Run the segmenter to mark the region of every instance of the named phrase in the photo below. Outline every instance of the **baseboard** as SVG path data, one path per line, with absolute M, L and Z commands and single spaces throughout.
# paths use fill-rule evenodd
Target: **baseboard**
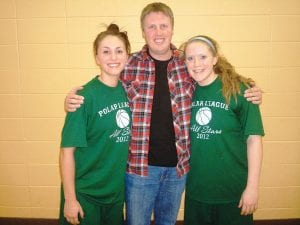
M 59 223 L 57 219 L 41 219 L 21 218 L 12 218 L 0 217 L 0 225 L 59 225 Z M 300 225 L 300 218 L 296 219 L 292 219 L 276 220 L 258 220 L 254 221 L 254 225 Z M 176 225 L 184 225 L 183 221 L 177 221 Z
M 58 219 L 44 219 L 26 218 L 12 218 L 0 217 L 0 225 L 59 225 L 59 223 Z
M 296 218 L 298 219 L 291 219 L 275 220 L 258 220 L 254 221 L 254 225 L 300 225 L 300 218 Z

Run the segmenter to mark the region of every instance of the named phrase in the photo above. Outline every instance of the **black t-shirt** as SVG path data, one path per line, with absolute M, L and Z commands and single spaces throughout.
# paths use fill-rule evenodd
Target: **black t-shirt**
M 170 93 L 168 83 L 167 74 L 167 70 L 168 64 L 170 60 L 165 61 L 161 61 L 153 59 L 155 62 L 155 81 L 154 96 L 152 108 L 152 112 L 150 132 L 150 140 L 149 153 L 148 164 L 154 166 L 175 167 L 178 161 L 175 143 L 175 135 L 173 122 L 173 118 L 171 106 Z

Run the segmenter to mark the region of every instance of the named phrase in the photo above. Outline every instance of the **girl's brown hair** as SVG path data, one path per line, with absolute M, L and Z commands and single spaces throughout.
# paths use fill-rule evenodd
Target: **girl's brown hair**
M 94 39 L 93 48 L 94 54 L 96 57 L 97 53 L 98 47 L 101 41 L 107 36 L 109 36 L 109 35 L 118 37 L 124 43 L 126 50 L 127 54 L 129 55 L 131 51 L 131 48 L 129 40 L 126 31 L 120 31 L 119 26 L 113 23 L 109 25 L 106 30 L 98 34 L 95 40 Z

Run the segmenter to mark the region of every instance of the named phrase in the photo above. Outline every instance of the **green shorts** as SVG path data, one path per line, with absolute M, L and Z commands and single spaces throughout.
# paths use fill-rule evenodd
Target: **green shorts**
M 79 195 L 77 195 L 77 199 L 79 202 L 84 212 L 84 220 L 79 217 L 80 223 L 80 225 L 124 225 L 124 215 L 123 211 L 124 207 L 124 203 L 109 204 L 105 204 L 101 205 L 100 204 L 96 204 L 83 196 Z M 60 215 L 60 225 L 70 225 L 65 218 L 63 213 L 64 205 L 64 201 L 63 194 L 61 198 Z
M 185 198 L 184 221 L 184 225 L 253 225 L 253 215 L 249 215 L 245 216 L 240 215 L 241 210 L 238 206 L 238 203 L 226 203 L 216 204 L 204 203 L 191 199 L 186 196 Z

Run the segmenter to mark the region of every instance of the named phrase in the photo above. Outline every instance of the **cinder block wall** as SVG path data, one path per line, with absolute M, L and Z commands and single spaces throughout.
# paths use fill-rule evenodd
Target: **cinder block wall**
M 0 0 L 0 7 L 0 177 L 0 217 L 58 218 L 58 213 L 60 176 L 59 178 L 58 158 L 60 134 L 65 114 L 63 107 L 64 97 L 71 88 L 86 82 L 98 72 L 92 53 L 92 42 L 96 34 L 104 29 L 102 24 L 117 23 L 128 32 L 134 50 L 139 50 L 143 44 L 139 22 L 139 15 L 143 7 L 151 1 L 139 0 L 25 0 Z M 173 43 L 178 46 L 190 36 L 198 34 L 207 34 L 219 41 L 225 54 L 241 73 L 256 80 L 258 85 L 265 91 L 263 102 L 261 106 L 266 133 L 264 140 L 264 158 L 260 189 L 260 207 L 255 215 L 256 219 L 300 218 L 300 59 L 300 0 L 193 0 L 181 1 L 169 0 L 164 2 L 171 6 L 175 14 L 175 29 Z M 178 218 L 183 219 L 183 205 Z

